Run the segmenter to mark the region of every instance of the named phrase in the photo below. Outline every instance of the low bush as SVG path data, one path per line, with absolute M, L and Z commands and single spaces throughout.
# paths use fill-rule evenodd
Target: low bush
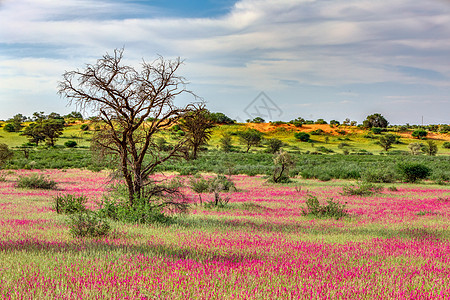
M 357 186 L 344 186 L 343 189 L 342 195 L 349 196 L 368 196 L 381 192 L 383 188 L 380 186 L 375 185 L 371 183 L 366 182 L 362 182 Z
M 374 169 L 368 169 L 364 172 L 362 173 L 361 178 L 362 181 L 374 183 L 391 183 L 397 180 L 397 175 L 393 170 L 387 169 L 378 169 L 372 168 Z
M 70 229 L 70 233 L 75 237 L 97 237 L 104 236 L 108 234 L 110 230 L 110 226 L 106 220 L 100 217 L 95 212 L 89 211 L 82 212 L 70 215 L 68 224 Z
M 383 132 L 383 128 L 377 127 L 372 127 L 371 130 L 372 133 L 377 134 L 381 134 Z
M 312 135 L 320 135 L 324 134 L 324 131 L 323 130 L 319 128 L 319 129 L 314 130 L 309 133 Z
M 89 125 L 87 124 L 82 124 L 80 127 L 81 130 L 84 131 L 88 131 L 89 129 Z
M 145 187 L 141 192 L 141 197 L 134 196 L 131 202 L 128 197 L 128 190 L 126 185 L 122 183 L 118 183 L 110 186 L 108 195 L 104 197 L 99 205 L 100 207 L 98 211 L 99 216 L 126 223 L 143 224 L 157 223 L 164 224 L 171 224 L 174 220 L 174 213 L 179 213 L 186 212 L 188 207 L 187 200 L 180 190 L 182 182 L 176 178 L 171 180 L 167 180 L 163 182 L 147 181 Z
M 310 139 L 310 135 L 304 132 L 296 132 L 294 135 L 295 138 L 303 142 L 308 142 Z
M 65 141 L 64 145 L 69 148 L 73 148 L 77 146 L 77 143 L 75 141 L 71 140 L 70 140 L 66 142 Z
M 416 138 L 420 139 L 424 139 L 427 136 L 428 132 L 426 130 L 422 129 L 417 129 L 413 131 L 411 135 Z
M 58 214 L 71 214 L 81 212 L 83 212 L 87 210 L 85 206 L 87 199 L 85 196 L 77 196 L 69 194 L 65 195 L 59 195 L 54 198 L 54 208 Z
M 319 174 L 317 177 L 318 180 L 323 181 L 330 181 L 332 179 L 331 175 L 330 175 L 326 173 L 322 174 Z
M 148 199 L 141 198 L 139 199 L 134 199 L 134 203 L 132 206 L 123 201 L 117 201 L 109 199 L 104 199 L 98 212 L 100 217 L 109 218 L 116 221 L 120 221 L 125 223 L 144 224 L 158 223 L 161 224 L 173 224 L 174 218 L 163 213 L 160 207 L 156 205 L 152 205 Z
M 323 146 L 319 146 L 321 147 L 317 147 L 316 150 L 320 152 L 327 153 L 333 153 L 335 152 L 331 149 L 327 148 Z
M 444 142 L 442 146 L 443 148 L 450 149 L 450 142 Z
M 30 176 L 23 176 L 19 177 L 16 187 L 20 188 L 41 189 L 56 189 L 58 183 L 54 181 L 43 175 L 34 174 Z
M 393 192 L 397 192 L 398 190 L 396 186 L 391 186 L 387 188 L 389 191 Z
M 338 201 L 334 202 L 332 198 L 328 199 L 326 205 L 321 205 L 317 197 L 316 196 L 308 195 L 306 202 L 307 209 L 302 208 L 302 214 L 306 216 L 308 215 L 312 215 L 320 218 L 325 217 L 334 218 L 337 220 L 349 215 L 346 207 L 346 203 L 342 204 Z
M 421 179 L 425 179 L 431 175 L 431 169 L 424 165 L 419 163 L 405 163 L 403 164 L 398 164 L 397 167 L 400 173 L 403 177 L 406 182 L 414 183 Z

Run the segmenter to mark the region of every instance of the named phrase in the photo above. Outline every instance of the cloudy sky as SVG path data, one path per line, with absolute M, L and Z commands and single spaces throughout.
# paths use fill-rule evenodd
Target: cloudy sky
M 190 81 L 189 88 L 205 100 L 210 110 L 223 112 L 233 119 L 245 120 L 258 114 L 267 120 L 290 120 L 300 116 L 306 119 L 344 120 L 348 118 L 362 122 L 368 114 L 381 113 L 393 124 L 420 124 L 423 118 L 426 124 L 450 123 L 450 0 L 414 0 L 204 0 L 199 1 L 177 0 L 124 0 L 0 0 L 0 119 L 6 119 L 19 112 L 28 116 L 37 111 L 67 113 L 76 108 L 67 106 L 67 101 L 57 96 L 57 83 L 63 72 L 81 68 L 115 49 L 125 47 L 125 63 L 138 67 L 141 60 L 151 61 L 160 55 L 168 59 L 180 57 L 186 62 L 179 73 Z

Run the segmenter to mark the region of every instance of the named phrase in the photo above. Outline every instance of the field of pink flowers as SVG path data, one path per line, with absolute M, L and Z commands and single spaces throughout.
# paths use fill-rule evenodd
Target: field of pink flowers
M 112 223 L 112 234 L 103 238 L 72 238 L 65 217 L 57 214 L 53 208 L 52 198 L 59 194 L 84 194 L 90 199 L 89 206 L 95 209 L 107 186 L 107 173 L 82 170 L 55 170 L 41 171 L 19 170 L 9 174 L 4 182 L 0 182 L 0 299 L 450 299 L 450 189 L 445 186 L 396 184 L 394 191 L 386 189 L 371 197 L 341 196 L 342 187 L 350 183 L 342 181 L 321 182 L 309 180 L 299 180 L 295 183 L 282 185 L 268 184 L 262 177 L 232 176 L 239 191 L 228 195 L 231 199 L 227 209 L 209 209 L 193 204 L 188 215 L 180 216 L 176 225 L 165 226 Z M 301 215 L 307 194 L 316 195 L 323 204 L 329 197 L 346 203 L 351 216 L 340 220 L 315 218 Z M 14 187 L 18 175 L 27 175 L 31 173 L 44 173 L 58 182 L 58 190 L 49 191 L 18 189 Z M 198 196 L 186 190 L 194 203 Z

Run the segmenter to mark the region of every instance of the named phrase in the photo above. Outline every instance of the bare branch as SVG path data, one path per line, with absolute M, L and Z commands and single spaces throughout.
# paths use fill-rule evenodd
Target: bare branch
M 143 61 L 140 70 L 122 64 L 124 49 L 116 49 L 112 55 L 106 54 L 94 64 L 87 64 L 83 70 L 64 72 L 62 81 L 58 85 L 58 93 L 68 99 L 69 103 L 74 103 L 82 110 L 90 109 L 97 114 L 103 127 L 100 133 L 95 135 L 95 144 L 106 152 L 118 156 L 116 169 L 121 171 L 129 190 L 129 201 L 132 206 L 134 197 L 142 195 L 146 180 L 150 174 L 154 172 L 157 166 L 180 154 L 187 140 L 179 140 L 168 153 L 160 153 L 153 141 L 155 133 L 177 122 L 196 107 L 190 104 L 183 107 L 177 107 L 174 102 L 175 97 L 186 92 L 196 97 L 194 93 L 186 89 L 187 82 L 184 78 L 175 74 L 183 63 L 179 58 L 175 60 L 166 60 L 161 57 L 150 63 Z

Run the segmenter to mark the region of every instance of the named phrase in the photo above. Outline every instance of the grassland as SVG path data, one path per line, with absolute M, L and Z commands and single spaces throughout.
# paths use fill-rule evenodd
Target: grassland
M 94 131 L 82 131 L 78 123 L 67 127 L 54 148 L 42 146 L 30 150 L 28 159 L 19 147 L 27 140 L 18 133 L 2 132 L 0 141 L 9 145 L 15 152 L 15 156 L 6 166 L 4 181 L 0 181 L 0 299 L 448 299 L 450 295 L 450 232 L 448 221 L 450 214 L 450 190 L 447 184 L 450 179 L 450 150 L 442 147 L 449 135 L 430 136 L 439 146 L 438 156 L 405 155 L 408 143 L 419 141 L 404 132 L 399 144 L 386 155 L 367 132 L 354 127 L 331 128 L 328 124 L 296 128 L 287 125 L 253 124 L 225 125 L 214 128 L 210 143 L 196 161 L 176 160 L 162 166 L 156 177 L 179 177 L 185 184 L 184 192 L 191 204 L 189 213 L 177 216 L 175 223 L 169 226 L 132 224 L 111 221 L 112 231 L 108 236 L 97 238 L 79 238 L 71 236 L 67 217 L 56 214 L 53 198 L 59 195 L 85 195 L 88 199 L 88 208 L 96 211 L 108 186 L 108 165 L 92 159 L 89 145 Z M 263 176 L 273 171 L 273 157 L 262 145 L 245 154 L 234 133 L 252 126 L 264 133 L 264 137 L 281 139 L 298 164 L 290 171 L 294 182 L 287 184 L 269 184 Z M 196 172 L 227 173 L 238 188 L 237 192 L 221 195 L 231 200 L 225 208 L 208 208 L 198 204 L 198 196 L 187 187 L 188 177 Z M 349 216 L 342 219 L 318 218 L 303 215 L 306 198 L 316 196 L 323 205 L 330 198 L 346 204 Z M 433 174 L 421 184 L 405 184 L 395 168 L 399 162 L 417 162 L 430 168 Z M 344 188 L 366 177 L 389 179 L 389 183 L 381 183 L 382 191 L 370 196 L 343 196 Z M 42 173 L 57 182 L 58 190 L 36 190 L 15 188 L 19 177 Z M 326 134 L 312 135 L 313 143 L 303 143 L 294 139 L 294 132 L 298 130 L 309 132 L 320 128 Z M 235 152 L 225 153 L 219 150 L 219 141 L 223 133 L 232 134 Z M 159 135 L 171 143 L 177 137 L 173 133 L 164 132 Z M 77 141 L 77 148 L 63 147 L 67 140 Z M 333 151 L 329 155 L 319 151 L 321 146 Z M 207 201 L 212 200 L 213 194 L 202 197 Z M 346 149 L 351 155 L 342 155 Z
M 450 295 L 450 232 L 448 221 L 450 214 L 450 190 L 442 186 L 427 184 L 396 184 L 396 189 L 387 190 L 393 184 L 385 184 L 381 193 L 366 197 L 342 195 L 342 188 L 350 182 L 337 180 L 326 182 L 298 179 L 292 184 L 278 185 L 266 183 L 262 177 L 232 176 L 239 192 L 227 194 L 231 199 L 227 209 L 208 209 L 196 204 L 198 196 L 186 188 L 185 192 L 192 204 L 189 214 L 179 216 L 175 225 L 167 226 L 127 224 L 112 222 L 112 234 L 102 238 L 75 238 L 70 235 L 66 218 L 56 214 L 52 200 L 58 194 L 83 194 L 89 198 L 88 206 L 94 210 L 107 187 L 107 172 L 94 172 L 73 169 L 69 170 L 12 170 L 0 185 L 0 298 L 5 299 L 448 299 Z M 331 197 L 346 204 L 351 216 L 340 220 L 312 218 L 301 214 L 307 195 L 316 195 L 322 203 Z M 14 188 L 18 177 L 36 173 L 43 174 L 58 182 L 58 190 L 41 191 Z
M 318 147 L 322 146 L 331 150 L 335 153 L 342 153 L 346 148 L 350 152 L 356 152 L 362 150 L 377 154 L 386 152 L 377 144 L 378 135 L 373 135 L 373 138 L 367 138 L 368 132 L 357 127 L 347 126 L 333 127 L 329 125 L 303 125 L 303 127 L 297 127 L 288 124 L 276 125 L 271 125 L 270 123 L 260 124 L 248 123 L 250 124 L 221 125 L 217 126 L 213 129 L 212 136 L 207 147 L 210 150 L 218 148 L 223 134 L 228 133 L 232 135 L 233 143 L 237 150 L 243 150 L 243 147 L 234 133 L 249 128 L 253 128 L 263 132 L 265 139 L 277 138 L 281 140 L 286 144 L 285 148 L 290 151 L 312 152 L 316 151 Z M 56 142 L 57 147 L 64 147 L 64 143 L 69 140 L 73 140 L 77 142 L 79 148 L 84 149 L 88 149 L 94 130 L 84 131 L 80 130 L 81 122 L 70 124 L 66 126 L 62 136 Z M 5 143 L 13 148 L 18 147 L 27 142 L 27 138 L 19 133 L 11 133 L 0 129 L 0 142 Z M 400 151 L 408 151 L 407 146 L 413 142 L 424 142 L 411 136 L 411 131 L 404 132 L 389 132 L 401 136 L 400 143 L 395 145 L 391 152 Z M 445 134 L 429 133 L 429 138 L 436 142 L 439 149 L 438 155 L 450 155 L 450 149 L 443 148 L 443 143 L 450 140 L 450 134 Z M 311 135 L 312 143 L 301 142 L 295 139 L 294 133 L 300 131 L 310 133 L 320 128 L 324 133 L 320 135 Z M 169 142 L 176 137 L 167 132 L 159 134 Z M 263 147 L 252 149 L 252 151 L 258 151 L 263 150 Z M 346 133 L 340 135 L 338 131 Z M 0 121 L 0 126 L 5 124 Z

